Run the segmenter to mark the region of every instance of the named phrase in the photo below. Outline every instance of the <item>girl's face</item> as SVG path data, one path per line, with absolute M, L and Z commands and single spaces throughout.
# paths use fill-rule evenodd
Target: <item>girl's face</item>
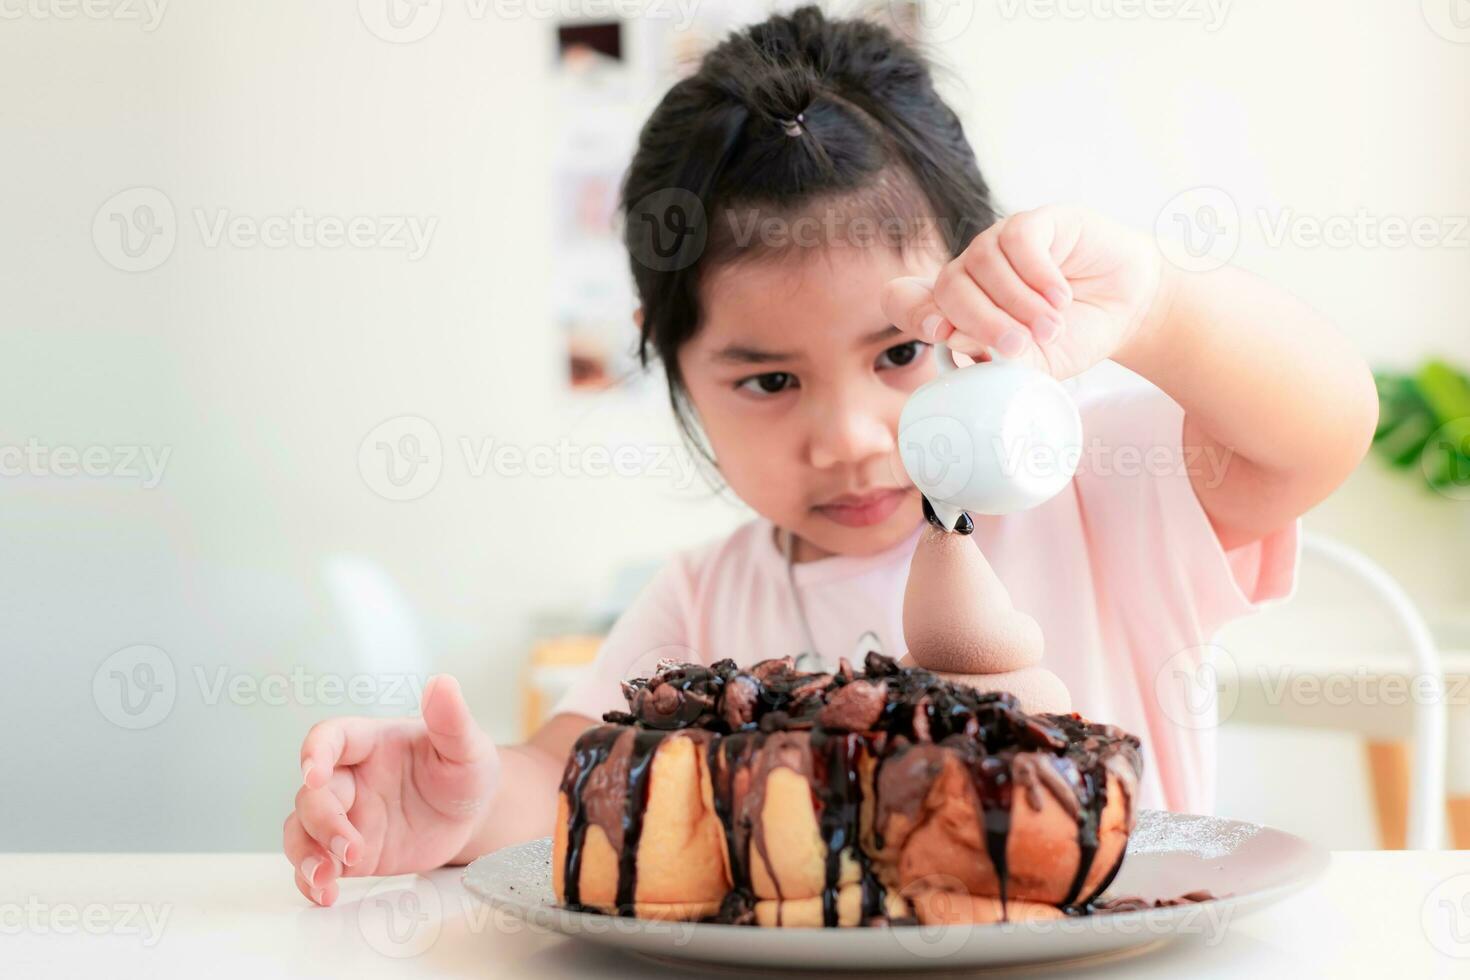
M 922 519 L 921 499 L 898 458 L 897 430 L 901 410 L 910 393 L 936 374 L 929 347 L 909 339 L 883 317 L 879 300 L 883 284 L 897 276 L 935 276 L 943 266 L 944 256 L 914 252 L 907 260 L 890 248 L 848 246 L 812 250 L 788 259 L 749 262 L 714 270 L 703 289 L 704 325 L 679 351 L 679 363 L 688 393 L 724 480 L 754 510 L 796 535 L 798 561 L 834 554 L 873 554 L 901 542 Z

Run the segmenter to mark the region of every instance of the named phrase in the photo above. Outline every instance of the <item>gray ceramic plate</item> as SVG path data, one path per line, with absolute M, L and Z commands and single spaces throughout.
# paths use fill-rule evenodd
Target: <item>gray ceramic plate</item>
M 1221 899 L 1173 907 L 1071 918 L 1053 922 L 969 926 L 827 929 L 766 929 L 710 924 L 656 922 L 568 911 L 556 905 L 551 885 L 549 838 L 509 847 L 477 859 L 464 872 L 465 887 L 491 904 L 544 929 L 654 957 L 720 965 L 839 970 L 959 969 L 1072 960 L 1143 951 L 1176 937 L 1193 935 L 1216 942 L 1234 920 L 1278 901 L 1311 882 L 1327 868 L 1331 854 L 1299 837 L 1255 824 L 1218 818 L 1144 810 L 1140 814 L 1123 866 L 1106 895 L 1166 898 L 1204 888 Z

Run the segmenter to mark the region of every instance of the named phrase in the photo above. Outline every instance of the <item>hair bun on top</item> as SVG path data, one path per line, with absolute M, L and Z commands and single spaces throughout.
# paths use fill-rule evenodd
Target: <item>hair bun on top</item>
M 751 70 L 746 78 L 736 78 L 740 90 L 739 99 L 746 107 L 756 127 L 751 136 L 768 137 L 791 135 L 789 128 L 799 115 L 804 123 L 807 112 L 819 97 L 820 81 L 808 64 L 794 64 L 775 67 L 769 70 Z

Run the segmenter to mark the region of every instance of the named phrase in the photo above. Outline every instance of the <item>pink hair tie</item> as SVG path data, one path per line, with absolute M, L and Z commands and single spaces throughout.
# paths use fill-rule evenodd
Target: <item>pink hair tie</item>
M 798 113 L 794 120 L 787 121 L 784 128 L 786 135 L 794 137 L 800 136 L 804 122 L 804 113 Z

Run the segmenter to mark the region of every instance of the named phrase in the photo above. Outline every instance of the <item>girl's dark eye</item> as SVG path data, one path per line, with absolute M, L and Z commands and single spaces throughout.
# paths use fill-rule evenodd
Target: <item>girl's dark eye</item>
M 915 362 L 927 345 L 920 341 L 911 341 L 888 348 L 880 355 L 878 367 L 881 369 L 887 367 L 903 367 Z M 888 363 L 884 363 L 885 359 Z
M 769 372 L 744 379 L 738 383 L 735 387 L 760 395 L 775 395 L 795 385 L 796 381 L 795 376 L 787 372 Z

